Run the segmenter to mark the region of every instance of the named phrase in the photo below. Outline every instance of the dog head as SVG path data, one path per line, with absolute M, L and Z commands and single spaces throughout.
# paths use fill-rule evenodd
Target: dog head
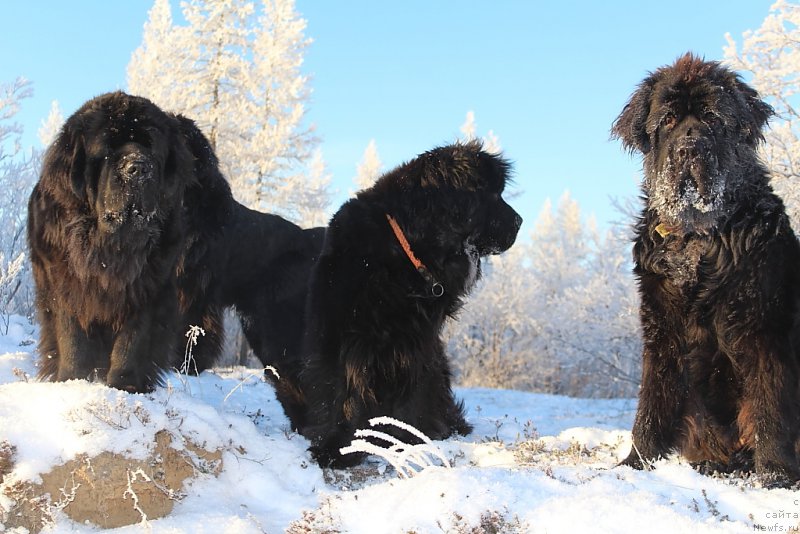
M 656 211 L 663 222 L 675 226 L 700 230 L 713 227 L 727 208 L 727 200 L 739 185 L 747 167 L 757 160 L 755 150 L 763 138 L 761 131 L 772 113 L 771 107 L 762 101 L 755 90 L 744 83 L 737 74 L 716 62 L 706 61 L 688 53 L 671 65 L 656 70 L 642 82 L 613 125 L 612 136 L 621 140 L 626 149 L 644 154 L 645 180 L 643 186 L 650 207 Z
M 87 102 L 67 120 L 45 156 L 40 184 L 64 200 L 66 205 L 76 205 L 90 209 L 100 232 L 112 234 L 122 231 L 137 231 L 159 225 L 158 220 L 174 210 L 177 197 L 179 207 L 183 188 L 191 181 L 192 158 L 183 141 L 177 120 L 169 116 L 147 99 L 116 92 L 99 96 Z
M 484 151 L 480 142 L 473 141 L 440 147 L 427 152 L 381 177 L 372 189 L 359 194 L 377 195 L 384 199 L 391 199 L 393 206 L 387 209 L 395 215 L 399 212 L 407 228 L 417 227 L 417 233 L 421 236 L 434 238 L 440 246 L 456 243 L 472 247 L 479 256 L 502 253 L 513 245 L 522 222 L 520 215 L 504 201 L 502 194 L 509 179 L 510 163 L 498 155 Z

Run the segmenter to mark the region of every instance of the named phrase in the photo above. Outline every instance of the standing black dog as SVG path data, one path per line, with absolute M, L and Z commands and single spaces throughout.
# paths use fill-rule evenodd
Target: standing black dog
M 208 141 L 190 119 L 165 113 L 147 99 L 116 92 L 91 99 L 69 118 L 45 156 L 41 177 L 31 196 L 29 206 L 28 237 L 37 295 L 36 305 L 41 326 L 41 377 L 50 379 L 97 378 L 117 388 L 139 392 L 152 389 L 163 370 L 183 366 L 185 332 L 194 324 L 206 332 L 193 349 L 188 371 L 198 372 L 212 366 L 219 355 L 224 333 L 221 317 L 226 306 L 236 306 L 246 337 L 263 364 L 277 368 L 281 375 L 297 376 L 308 275 L 321 247 L 325 229 L 304 230 L 278 216 L 252 211 L 235 201 Z M 296 405 L 296 381 L 275 380 L 279 398 L 287 407 Z
M 514 243 L 522 219 L 502 198 L 510 165 L 498 156 L 483 151 L 479 143 L 473 142 L 434 149 L 382 176 L 374 186 L 343 205 L 330 221 L 323 249 L 311 275 L 304 346 L 305 368 L 300 377 L 307 408 L 301 432 L 312 441 L 312 451 L 320 465 L 346 466 L 360 461 L 358 455 L 342 456 L 338 450 L 351 442 L 356 429 L 367 427 L 369 418 L 385 415 L 413 425 L 434 440 L 472 431 L 465 419 L 462 404 L 455 401 L 451 386 L 451 371 L 440 336 L 444 320 L 454 315 L 480 274 L 480 257 L 505 251 Z
M 755 153 L 772 110 L 734 73 L 719 64 L 686 54 L 673 65 L 658 69 L 643 81 L 613 126 L 612 132 L 628 148 L 644 154 L 644 196 L 646 205 L 636 228 L 634 257 L 639 286 L 644 343 L 642 385 L 633 434 L 633 449 L 623 464 L 639 468 L 675 450 L 691 461 L 718 468 L 753 467 L 766 484 L 790 484 L 800 478 L 797 449 L 800 432 L 800 328 L 800 249 L 781 201 L 770 188 L 768 172 Z
M 40 178 L 31 195 L 28 210 L 28 240 L 36 289 L 36 306 L 41 327 L 39 350 L 42 358 L 40 376 L 60 380 L 96 377 L 115 387 L 138 392 L 149 390 L 158 382 L 160 370 L 170 367 L 179 321 L 176 269 L 187 240 L 183 207 L 185 189 L 192 181 L 192 161 L 175 118 L 167 115 L 146 99 L 115 92 L 90 100 L 68 119 L 46 154 Z

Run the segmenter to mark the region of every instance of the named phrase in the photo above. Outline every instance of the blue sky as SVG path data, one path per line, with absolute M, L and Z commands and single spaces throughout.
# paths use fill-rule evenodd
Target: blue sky
M 711 59 L 722 59 L 726 31 L 740 42 L 743 31 L 760 27 L 772 0 L 550 1 L 498 0 L 494 2 L 427 0 L 406 0 L 402 2 L 297 0 L 297 9 L 308 22 L 307 35 L 314 40 L 306 55 L 305 72 L 311 75 L 313 94 L 307 116 L 321 138 L 323 154 L 338 190 L 337 205 L 352 187 L 355 166 L 372 138 L 387 169 L 425 150 L 455 140 L 469 110 L 474 111 L 479 135 L 493 129 L 508 157 L 515 162 L 516 197 L 511 202 L 525 218 L 529 230 L 547 197 L 557 200 L 568 188 L 585 213 L 594 213 L 601 226 L 618 217 L 609 199 L 637 195 L 640 163 L 609 139 L 608 130 L 632 91 L 645 74 L 690 50 Z M 5 3 L 0 37 L 0 83 L 22 75 L 34 83 L 35 96 L 25 102 L 18 119 L 26 129 L 25 143 L 39 143 L 35 135 L 53 100 L 58 100 L 66 117 L 90 97 L 110 90 L 126 88 L 125 69 L 133 51 L 139 44 L 151 0 L 78 0 L 71 2 L 31 0 Z

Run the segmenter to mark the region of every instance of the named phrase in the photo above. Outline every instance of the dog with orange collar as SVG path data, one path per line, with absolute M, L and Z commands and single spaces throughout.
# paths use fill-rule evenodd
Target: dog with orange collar
M 480 275 L 480 258 L 506 251 L 514 242 L 523 219 L 501 198 L 510 173 L 510 164 L 500 156 L 484 151 L 480 143 L 472 142 L 435 148 L 383 175 L 375 184 L 344 204 L 330 221 L 322 251 L 311 275 L 306 312 L 307 318 L 303 352 L 304 368 L 299 378 L 305 408 L 302 421 L 293 421 L 310 441 L 315 459 L 323 466 L 343 467 L 360 462 L 359 454 L 342 455 L 339 450 L 350 443 L 357 429 L 367 427 L 371 417 L 389 416 L 412 425 L 434 440 L 471 432 L 460 402 L 456 401 L 451 386 L 451 370 L 440 335 L 445 320 L 455 314 Z M 413 436 L 395 436 L 413 442 Z M 386 428 L 389 433 L 403 432 Z

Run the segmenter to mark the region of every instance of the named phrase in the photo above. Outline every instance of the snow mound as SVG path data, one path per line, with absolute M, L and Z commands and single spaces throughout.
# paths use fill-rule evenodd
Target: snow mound
M 131 394 L 84 381 L 41 383 L 34 379 L 36 368 L 31 342 L 36 336 L 35 328 L 19 318 L 12 318 L 7 334 L 0 339 L 0 391 L 0 532 L 43 529 L 47 532 L 95 532 L 99 526 L 116 527 L 114 532 L 195 532 L 386 533 L 571 532 L 718 532 L 789 531 L 800 524 L 799 493 L 783 489 L 763 490 L 748 480 L 701 476 L 678 458 L 658 462 L 652 472 L 640 472 L 614 466 L 628 453 L 635 400 L 590 400 L 490 389 L 459 389 L 475 431 L 469 436 L 426 444 L 426 453 L 435 453 L 435 461 L 423 462 L 405 479 L 384 459 L 372 455 L 362 466 L 340 471 L 319 469 L 308 456 L 308 441 L 292 431 L 260 369 L 218 369 L 193 378 L 171 373 L 165 386 L 148 395 Z M 118 522 L 102 522 L 117 509 L 131 513 Z M 163 508 L 149 508 L 151 500 Z M 84 504 L 83 516 L 76 501 Z

